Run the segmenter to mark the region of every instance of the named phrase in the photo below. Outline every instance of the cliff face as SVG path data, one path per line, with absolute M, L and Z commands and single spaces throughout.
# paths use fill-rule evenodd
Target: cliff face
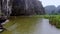
M 0 0 L 0 6 L 1 12 L 3 16 L 9 16 L 11 13 L 11 5 L 12 7 L 10 0 Z
M 37 0 L 4 0 L 4 2 L 2 2 L 2 11 L 1 11 L 3 15 L 7 16 L 11 15 L 12 16 L 16 16 L 27 15 L 25 16 L 30 15 L 34 15 L 38 14 L 38 15 L 46 13 L 45 12 L 41 2 Z M 0 2 L 0 4 L 1 4 L 1 3 Z
M 15 0 L 17 1 L 14 0 L 12 6 L 13 6 L 12 9 L 12 14 L 10 15 L 17 15 L 15 16 L 24 15 L 33 15 L 34 14 L 33 10 L 33 6 L 30 0 Z
M 34 4 L 34 9 L 36 13 L 36 14 L 41 15 L 45 14 L 45 11 L 43 7 L 41 2 L 39 1 L 35 1 Z
M 1 0 L 0 1 L 0 15 L 1 13 Z
M 31 15 L 40 14 L 44 14 L 44 12 L 45 14 L 44 9 L 40 1 L 36 0 L 13 0 L 12 9 L 12 11 L 11 16 L 15 16 L 26 15 Z

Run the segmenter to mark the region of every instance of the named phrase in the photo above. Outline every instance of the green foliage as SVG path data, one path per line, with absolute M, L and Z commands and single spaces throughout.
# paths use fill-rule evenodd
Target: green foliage
M 56 26 L 58 28 L 60 28 L 60 15 L 46 15 L 42 17 L 49 19 L 50 24 Z

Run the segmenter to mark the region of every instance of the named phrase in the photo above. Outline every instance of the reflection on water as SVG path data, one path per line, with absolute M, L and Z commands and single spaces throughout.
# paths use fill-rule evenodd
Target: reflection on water
M 33 33 L 36 34 L 60 34 L 60 30 L 59 30 L 53 26 L 52 27 L 49 23 L 49 20 L 47 19 L 42 19 L 42 22 L 38 24 L 37 25 L 37 30 Z
M 29 18 L 25 19 L 27 18 L 22 19 L 22 18 L 18 20 L 16 18 L 17 22 L 15 24 L 8 28 L 8 31 L 5 31 L 1 34 L 60 34 L 60 30 L 49 24 L 49 20 L 48 19 L 44 19 L 40 20 L 42 19 L 37 20 L 36 18 Z M 19 22 L 19 23 L 18 24 L 18 22 Z M 21 24 L 21 22 L 22 22 L 22 23 Z M 36 22 L 36 23 L 35 24 L 35 22 Z

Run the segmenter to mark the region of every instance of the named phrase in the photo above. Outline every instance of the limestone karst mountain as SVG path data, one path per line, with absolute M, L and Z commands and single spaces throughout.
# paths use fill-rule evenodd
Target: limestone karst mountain
M 56 7 L 53 5 L 49 5 L 45 7 L 45 10 L 46 14 L 50 14 L 55 13 Z
M 57 6 L 51 5 L 49 5 L 45 7 L 45 13 L 47 14 L 51 14 L 52 16 L 52 14 L 56 15 L 60 14 L 60 5 L 56 7 Z
M 60 5 L 56 8 L 55 12 L 58 14 L 60 14 Z
M 34 15 L 39 14 L 37 15 L 45 14 L 45 12 L 41 2 L 37 0 L 7 0 L 5 1 L 6 0 L 2 1 L 2 11 L 1 11 L 4 15 L 9 16 L 9 15 L 13 16 L 17 16 L 26 15 Z M 0 2 L 0 4 L 1 4 L 1 3 Z
M 0 15 L 1 13 L 1 0 L 0 2 Z
M 44 10 L 44 9 L 41 2 L 37 0 L 14 0 L 12 6 L 12 14 L 10 15 L 14 16 L 15 14 L 15 16 L 24 15 L 31 15 L 40 14 L 38 15 L 43 14 L 45 13 Z

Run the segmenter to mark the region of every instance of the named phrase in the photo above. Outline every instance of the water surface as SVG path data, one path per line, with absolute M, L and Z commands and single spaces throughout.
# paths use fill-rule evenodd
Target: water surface
M 5 31 L 2 34 L 60 34 L 60 29 L 57 29 L 55 26 L 53 26 L 49 24 L 49 20 L 48 19 L 37 19 L 37 18 L 17 18 L 17 19 L 13 19 L 10 21 L 9 25 L 7 23 L 6 26 L 8 26 L 7 31 Z M 13 23 L 13 25 L 11 25 Z M 12 21 L 12 20 L 14 20 Z M 11 22 L 13 22 L 11 23 Z M 9 26 L 10 25 L 10 27 Z M 15 24 L 14 24 L 15 23 Z
M 49 20 L 47 19 L 42 19 L 42 20 L 41 24 L 40 21 L 37 25 L 37 30 L 33 33 L 36 34 L 60 34 L 60 30 L 49 24 Z

